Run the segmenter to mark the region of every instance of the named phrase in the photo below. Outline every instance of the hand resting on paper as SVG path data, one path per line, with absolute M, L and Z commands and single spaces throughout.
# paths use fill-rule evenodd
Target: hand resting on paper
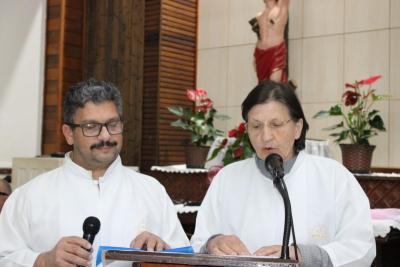
M 250 255 L 250 253 L 246 246 L 244 244 L 237 236 L 233 235 L 218 235 L 207 242 L 207 249 L 208 253 L 218 255 Z
M 170 249 L 170 246 L 158 236 L 146 231 L 144 231 L 135 237 L 135 239 L 131 242 L 130 246 L 133 248 L 146 250 L 149 251 L 159 251 L 163 250 Z

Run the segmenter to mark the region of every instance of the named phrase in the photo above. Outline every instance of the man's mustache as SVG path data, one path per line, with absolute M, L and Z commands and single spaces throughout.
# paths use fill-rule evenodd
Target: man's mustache
M 96 144 L 91 145 L 90 147 L 91 151 L 93 149 L 95 149 L 103 147 L 112 147 L 117 145 L 117 142 L 115 141 L 102 141 Z

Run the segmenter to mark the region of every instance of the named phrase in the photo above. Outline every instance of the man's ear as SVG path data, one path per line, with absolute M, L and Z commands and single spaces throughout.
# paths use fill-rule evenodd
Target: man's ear
M 62 127 L 62 131 L 64 135 L 66 140 L 69 145 L 73 145 L 74 143 L 73 131 L 70 126 L 69 126 L 65 124 L 63 124 Z

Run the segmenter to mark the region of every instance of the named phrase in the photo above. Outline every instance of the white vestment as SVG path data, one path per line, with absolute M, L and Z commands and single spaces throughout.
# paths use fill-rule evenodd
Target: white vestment
M 92 173 L 75 164 L 67 155 L 63 166 L 47 173 L 40 175 L 28 183 L 15 190 L 8 199 L 0 216 L 0 266 L 32 266 L 38 254 L 53 249 L 60 238 L 68 236 L 83 236 L 82 225 L 84 220 L 89 216 L 96 216 L 101 222 L 100 230 L 94 240 L 92 266 L 94 266 L 98 245 L 129 247 L 131 242 L 140 232 L 145 230 L 159 236 L 172 247 L 188 246 L 189 242 L 178 219 L 177 214 L 172 202 L 161 184 L 153 178 L 136 172 L 123 166 L 119 157 L 111 164 L 104 175 L 97 181 L 92 179 Z
M 334 266 L 366 267 L 370 265 L 375 256 L 375 243 L 370 214 L 369 202 L 364 192 L 352 174 L 340 164 L 333 160 L 300 152 L 291 170 L 284 178 L 290 197 L 297 243 L 307 245 L 318 245 L 327 252 Z M 234 235 L 238 236 L 252 253 L 263 246 L 272 245 L 281 245 L 282 241 L 284 221 L 284 207 L 282 197 L 274 186 L 273 181 L 263 175 L 256 165 L 255 157 L 231 164 L 222 169 L 213 180 L 200 208 L 197 218 L 195 232 L 191 240 L 195 250 L 199 251 L 210 236 L 217 234 Z

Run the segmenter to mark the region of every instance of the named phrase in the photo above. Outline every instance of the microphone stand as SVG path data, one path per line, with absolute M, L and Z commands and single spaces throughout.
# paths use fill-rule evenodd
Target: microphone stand
M 283 239 L 282 244 L 281 259 L 290 259 L 289 246 L 290 233 L 292 229 L 293 237 L 293 242 L 295 250 L 295 257 L 298 261 L 297 247 L 294 229 L 293 219 L 292 216 L 290 200 L 286 185 L 282 177 L 277 176 L 274 180 L 273 182 L 282 197 L 284 202 L 285 214 L 284 228 Z

